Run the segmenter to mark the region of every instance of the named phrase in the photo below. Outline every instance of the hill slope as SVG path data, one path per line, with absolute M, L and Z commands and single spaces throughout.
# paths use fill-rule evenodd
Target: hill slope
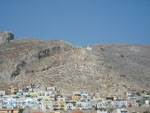
M 20 87 L 32 84 L 33 83 L 37 86 L 43 86 L 54 85 L 60 88 L 64 92 L 70 92 L 79 90 L 92 92 L 92 93 L 100 91 L 102 95 L 123 94 L 126 90 L 130 89 L 143 90 L 149 90 L 150 84 L 150 45 L 141 45 L 119 44 L 108 44 L 92 45 L 89 47 L 76 47 L 64 41 L 54 40 L 45 41 L 36 39 L 28 38 L 22 39 L 16 39 L 4 44 L 0 44 L 0 83 L 1 87 L 6 86 L 11 84 Z

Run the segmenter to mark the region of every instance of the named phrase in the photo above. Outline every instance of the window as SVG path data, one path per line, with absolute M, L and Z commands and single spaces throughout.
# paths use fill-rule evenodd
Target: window
M 121 111 L 121 113 L 129 113 L 126 111 Z

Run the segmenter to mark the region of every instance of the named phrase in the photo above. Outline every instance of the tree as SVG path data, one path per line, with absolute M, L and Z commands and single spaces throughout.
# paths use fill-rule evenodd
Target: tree
M 23 113 L 23 109 L 21 108 L 20 108 L 18 113 Z

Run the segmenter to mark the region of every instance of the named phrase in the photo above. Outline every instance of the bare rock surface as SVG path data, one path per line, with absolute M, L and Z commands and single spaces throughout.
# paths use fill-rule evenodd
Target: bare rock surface
M 124 94 L 125 91 L 134 89 L 139 91 L 146 90 L 150 90 L 150 45 L 143 45 L 121 44 L 108 44 L 92 45 L 88 47 L 81 47 L 73 46 L 69 43 L 64 41 L 58 40 L 50 40 L 46 41 L 37 39 L 29 38 L 23 38 L 21 39 L 16 39 L 7 44 L 0 45 L 0 86 L 3 87 L 9 85 L 15 85 L 21 87 L 32 84 L 33 83 L 37 86 L 50 86 L 54 85 L 60 88 L 62 92 L 83 91 L 87 91 L 95 94 L 99 91 L 103 96 L 109 95 L 118 94 L 116 95 Z
M 9 41 L 14 39 L 14 34 L 12 32 L 4 31 L 0 31 L 0 44 L 4 44 L 9 42 L 11 42 Z

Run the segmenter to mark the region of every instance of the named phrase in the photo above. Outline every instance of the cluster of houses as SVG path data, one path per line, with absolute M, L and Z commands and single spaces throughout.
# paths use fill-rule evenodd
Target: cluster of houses
M 73 92 L 73 94 L 61 94 L 60 90 L 58 88 L 51 86 L 53 87 L 46 87 L 36 88 L 31 86 L 24 88 L 19 88 L 9 87 L 7 92 L 5 91 L 0 91 L 0 110 L 7 109 L 18 109 L 22 108 L 23 109 L 27 107 L 31 107 L 33 109 L 39 109 L 43 111 L 63 111 L 79 109 L 80 110 L 92 110 L 90 109 L 103 110 L 119 108 L 133 107 L 134 106 L 139 107 L 141 106 L 150 107 L 150 92 L 144 92 L 141 94 L 137 93 L 139 92 L 132 91 L 126 92 L 126 94 L 125 98 L 120 97 L 122 96 L 117 97 L 119 96 L 104 97 L 92 96 L 87 92 Z

